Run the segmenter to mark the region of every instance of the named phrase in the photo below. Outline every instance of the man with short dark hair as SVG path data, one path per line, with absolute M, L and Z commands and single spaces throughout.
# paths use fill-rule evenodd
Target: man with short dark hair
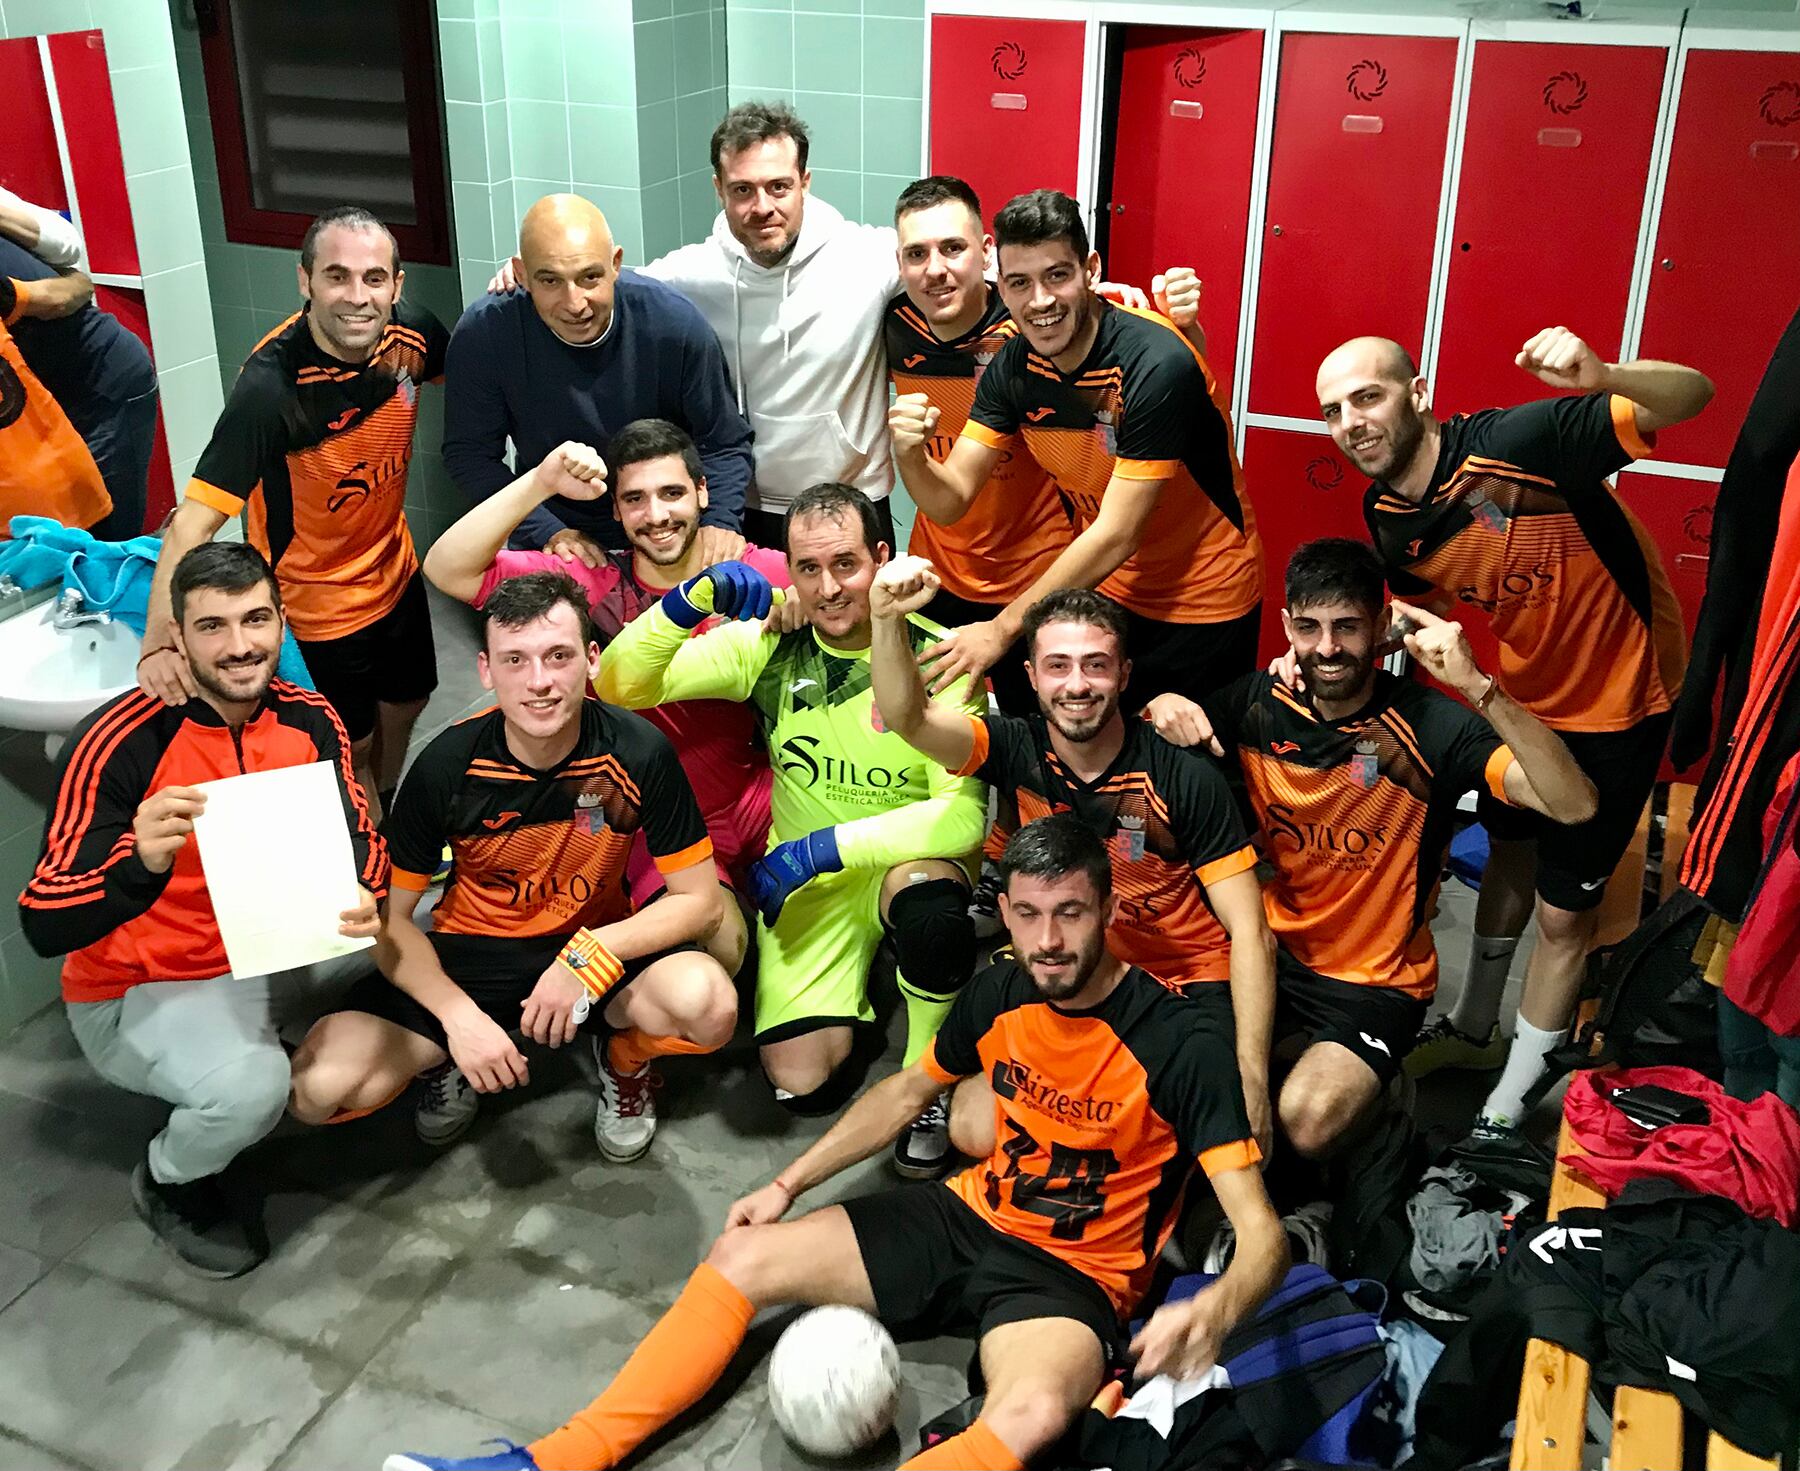
M 941 415 L 919 394 L 903 395 L 888 415 L 902 475 L 924 514 L 951 525 L 971 506 L 999 463 L 1020 441 L 1055 481 L 1074 515 L 1076 535 L 1066 548 L 992 619 L 960 628 L 939 648 L 932 681 L 986 671 L 1016 639 L 1026 610 L 1050 590 L 1096 586 L 1128 609 L 1135 659 L 1133 710 L 1165 690 L 1201 695 L 1253 665 L 1262 591 L 1260 543 L 1236 458 L 1223 395 L 1203 357 L 1165 318 L 1112 305 L 1095 292 L 1101 272 L 1075 200 L 1055 190 L 1038 190 L 1011 200 L 994 219 L 1000 291 L 1018 329 L 982 375 L 966 425 L 940 464 L 927 451 Z
M 1356 338 L 1327 355 L 1316 377 L 1322 416 L 1343 454 L 1373 481 L 1364 494 L 1364 515 L 1393 589 L 1406 596 L 1430 596 L 1439 612 L 1461 602 L 1486 612 L 1501 649 L 1497 675 L 1509 696 L 1559 734 L 1599 791 L 1599 811 L 1577 826 L 1514 811 L 1487 799 L 1479 811 L 1492 843 L 1478 907 L 1470 966 L 1455 1010 L 1422 1033 L 1410 1071 L 1499 1063 L 1498 1012 L 1515 947 L 1535 899 L 1536 937 L 1505 1070 L 1483 1106 L 1478 1132 L 1503 1136 L 1522 1123 L 1524 1098 L 1572 1020 L 1606 883 L 1634 834 L 1657 774 L 1687 659 L 1681 613 L 1652 539 L 1606 481 L 1607 477 L 1652 450 L 1655 431 L 1698 414 L 1712 396 L 1711 382 L 1690 367 L 1650 361 L 1608 365 L 1564 327 L 1536 333 L 1515 355 L 1518 366 L 1568 396 L 1438 420 L 1429 409 L 1430 389 L 1401 345 L 1384 338 Z
M 1140 1377 L 1198 1378 L 1213 1367 L 1224 1340 L 1284 1278 L 1289 1251 L 1264 1189 L 1233 1069 L 1231 1046 L 1212 1013 L 1107 954 L 1104 934 L 1117 905 L 1105 846 L 1078 818 L 1053 815 L 1027 825 L 1009 841 L 1001 862 L 1011 953 L 986 969 L 960 993 L 934 1043 L 911 1065 L 872 1088 L 812 1147 L 732 1208 L 706 1260 L 600 1396 L 548 1437 L 468 1462 L 408 1454 L 389 1456 L 384 1471 L 591 1471 L 614 1466 L 702 1398 L 729 1368 L 757 1311 L 789 1303 L 854 1305 L 905 1334 L 975 1331 L 986 1393 L 978 1418 L 966 1429 L 905 1461 L 903 1471 L 1016 1471 L 1051 1449 L 1094 1399 L 1112 1366 L 1129 1355 Z M 992 1130 L 1001 1140 L 988 1157 L 941 1184 L 914 1184 L 854 1198 L 783 1223 L 799 1197 L 883 1148 L 934 1093 L 963 1079 L 993 1078 Z M 1125 1325 L 1143 1297 L 1197 1165 L 1237 1234 L 1231 1265 L 1193 1297 L 1158 1307 L 1129 1342 Z
M 736 405 L 717 338 L 693 305 L 669 287 L 625 266 L 602 211 L 576 194 L 551 194 L 525 211 L 510 269 L 519 289 L 472 302 L 455 327 L 446 362 L 444 461 L 453 481 L 475 502 L 496 495 L 515 478 L 505 459 L 509 440 L 519 467 L 535 465 L 563 441 L 600 445 L 633 421 L 654 418 L 673 422 L 696 440 L 709 492 L 699 535 L 708 562 L 729 559 L 741 551 L 741 519 L 752 471 L 750 429 Z M 607 503 L 551 496 L 514 529 L 511 542 L 521 550 L 556 552 L 569 562 L 597 568 L 603 550 L 622 550 L 629 544 L 617 516 Z
M 360 779 L 379 813 L 398 778 L 412 728 L 436 684 L 435 650 L 423 580 L 403 507 L 420 389 L 441 376 L 448 334 L 434 316 L 401 300 L 404 277 L 392 232 L 366 210 L 347 205 L 318 216 L 305 234 L 296 275 L 305 306 L 264 339 L 247 359 L 164 537 L 150 596 L 139 687 L 174 706 L 197 693 L 185 663 L 165 639 L 170 570 L 186 551 L 211 539 L 228 518 L 246 510 L 248 539 L 268 557 L 281 584 L 284 604 L 314 683 L 341 716 L 352 740 Z
M 770 851 L 750 872 L 750 890 L 761 916 L 755 1029 L 765 1073 L 783 1105 L 800 1116 L 833 1112 L 844 1102 L 854 1030 L 874 1021 L 867 993 L 868 969 L 884 933 L 892 933 L 907 1021 L 906 1063 L 920 1056 L 975 963 L 975 934 L 966 910 L 970 865 L 985 828 L 985 792 L 978 781 L 954 777 L 883 727 L 870 689 L 870 583 L 889 554 L 873 504 L 854 487 L 824 483 L 804 491 L 788 510 L 787 565 L 806 623 L 782 635 L 760 625 L 773 595 L 763 575 L 738 562 L 712 567 L 668 593 L 613 640 L 602 656 L 597 687 L 603 697 L 636 708 L 699 698 L 745 701 L 754 706 L 774 770 Z M 935 1174 L 947 1157 L 947 1115 L 934 1103 L 899 1140 L 894 1163 L 904 1174 Z M 928 647 L 943 631 L 915 614 L 906 633 L 916 651 Z M 985 709 L 985 694 L 961 684 L 946 698 L 972 714 Z M 715 613 L 736 620 L 696 638 L 689 635 Z
M 936 572 L 929 563 L 910 555 L 883 566 L 870 589 L 874 629 L 871 670 L 877 707 L 886 727 L 951 772 L 978 777 L 996 789 L 1001 799 L 996 831 L 1004 834 L 1050 812 L 1071 811 L 1107 843 L 1119 881 L 1120 903 L 1108 940 L 1117 957 L 1218 1010 L 1222 1030 L 1235 1025 L 1237 1059 L 1249 1122 L 1266 1153 L 1271 1134 L 1268 1071 L 1274 996 L 1274 946 L 1265 921 L 1253 853 L 1225 778 L 1210 757 L 1166 742 L 1144 721 L 1122 717 L 1121 701 L 1131 675 L 1124 609 L 1086 588 L 1054 592 L 1029 609 L 1023 627 L 1028 673 L 1041 713 L 1026 718 L 988 713 L 973 716 L 930 702 L 900 621 L 935 592 Z
M 133 1173 L 132 1196 L 139 1216 L 182 1261 L 205 1276 L 236 1277 L 265 1259 L 269 1246 L 256 1223 L 233 1207 L 220 1181 L 231 1160 L 274 1128 L 288 1101 L 291 1069 L 278 1032 L 329 1007 L 335 963 L 260 977 L 230 975 L 197 847 L 189 840 L 207 801 L 200 782 L 324 761 L 331 764 L 348 826 L 363 903 L 342 915 L 341 934 L 372 937 L 378 930 L 376 903 L 388 890 L 388 858 L 353 772 L 350 744 L 336 714 L 320 696 L 274 678 L 284 623 L 276 579 L 258 551 L 240 542 L 195 547 L 174 566 L 169 585 L 173 621 L 157 632 L 174 642 L 198 695 L 174 708 L 136 689 L 111 699 L 79 724 L 64 749 L 39 861 L 19 901 L 21 928 L 39 955 L 66 955 L 61 981 L 70 1028 L 96 1072 L 120 1088 L 168 1101 L 174 1110 Z M 271 834 L 279 834 L 282 813 L 268 813 Z
M 478 669 L 497 706 L 438 735 L 412 763 L 386 831 L 396 865 L 378 958 L 384 975 L 360 985 L 344 1009 L 319 1021 L 294 1060 L 294 1113 L 308 1123 L 325 1123 L 387 1104 L 419 1074 L 432 1079 L 414 1120 L 426 1143 L 447 1144 L 473 1123 L 478 1096 L 527 1082 L 528 1065 L 510 1033 L 553 1047 L 569 1044 L 588 1026 L 600 1070 L 595 1139 L 606 1158 L 624 1162 L 644 1153 L 655 1133 L 650 1064 L 658 1056 L 712 1052 L 731 1038 L 736 1001 L 724 969 L 700 948 L 719 925 L 723 909 L 706 828 L 668 740 L 640 717 L 587 697 L 600 655 L 582 590 L 563 572 L 535 572 L 506 580 L 484 601 Z M 627 856 L 641 831 L 665 891 L 634 914 L 622 888 Z M 446 843 L 454 857 L 427 935 L 413 917 Z

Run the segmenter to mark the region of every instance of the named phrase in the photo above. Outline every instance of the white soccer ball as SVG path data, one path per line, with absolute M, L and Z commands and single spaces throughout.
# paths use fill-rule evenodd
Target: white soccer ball
M 822 1457 L 844 1456 L 869 1446 L 892 1426 L 899 1398 L 899 1360 L 893 1338 L 877 1319 L 855 1307 L 838 1305 L 810 1309 L 789 1326 L 778 1341 L 769 1361 L 768 1390 L 774 1418 L 786 1437 L 805 1452 Z

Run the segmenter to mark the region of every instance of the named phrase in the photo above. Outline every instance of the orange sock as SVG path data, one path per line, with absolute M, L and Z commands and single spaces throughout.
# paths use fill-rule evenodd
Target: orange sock
M 904 1463 L 897 1471 L 1023 1471 L 1023 1464 L 1006 1446 L 983 1420 L 977 1419 L 968 1429 L 937 1444 Z
M 635 1074 L 656 1057 L 672 1055 L 697 1055 L 717 1050 L 676 1036 L 650 1034 L 639 1028 L 634 1027 L 614 1035 L 609 1042 L 609 1057 L 614 1068 L 621 1073 Z
M 699 1400 L 721 1376 L 742 1343 L 754 1311 L 750 1301 L 715 1269 L 703 1263 L 692 1275 L 673 1305 L 649 1332 L 602 1394 L 562 1427 L 527 1447 L 542 1471 L 600 1471 L 613 1466 L 645 1440 Z

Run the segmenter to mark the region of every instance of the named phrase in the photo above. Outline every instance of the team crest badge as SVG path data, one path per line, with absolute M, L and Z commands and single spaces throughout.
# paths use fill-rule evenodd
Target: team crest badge
M 1122 859 L 1128 862 L 1142 861 L 1145 855 L 1145 841 L 1144 818 L 1127 815 L 1118 818 L 1118 828 L 1114 836 L 1117 849 Z
M 974 361 L 980 367 L 984 368 L 991 364 L 996 354 L 991 350 L 979 350 L 974 355 Z
M 418 398 L 418 387 L 408 372 L 403 370 L 397 379 L 396 388 L 397 393 L 409 408 L 415 406 Z
M 1117 431 L 1113 411 L 1104 409 L 1096 413 L 1096 426 L 1106 454 L 1110 456 L 1117 456 Z
M 1507 517 L 1502 509 L 1484 496 L 1473 502 L 1471 508 L 1473 518 L 1489 531 L 1498 534 L 1505 533 L 1508 525 Z
M 600 791 L 585 789 L 577 793 L 572 821 L 576 830 L 591 836 L 596 836 L 605 831 L 606 823 Z
M 1364 739 L 1356 741 L 1350 765 L 1351 775 L 1358 785 L 1366 789 L 1374 788 L 1380 774 L 1378 749 L 1376 743 L 1371 740 Z

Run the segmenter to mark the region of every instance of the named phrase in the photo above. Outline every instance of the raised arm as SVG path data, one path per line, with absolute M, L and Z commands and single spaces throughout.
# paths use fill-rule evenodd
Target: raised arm
M 540 463 L 467 512 L 438 538 L 424 559 L 423 570 L 427 578 L 444 593 L 466 603 L 475 602 L 488 571 L 517 527 L 553 495 L 575 500 L 598 500 L 607 493 L 605 466 L 596 449 L 569 440 L 553 449 Z
M 1526 342 L 1514 359 L 1517 365 L 1551 387 L 1582 392 L 1609 392 L 1632 401 L 1638 429 L 1645 434 L 1691 419 L 1707 406 L 1714 395 L 1714 384 L 1702 373 L 1685 365 L 1653 360 L 1638 360 L 1617 364 L 1605 363 L 1583 340 L 1562 326 L 1542 330 Z
M 907 489 L 921 511 L 938 525 L 951 526 L 965 514 L 999 462 L 1000 448 L 965 430 L 941 462 L 933 459 L 928 449 L 940 417 L 938 409 L 930 405 L 924 393 L 900 394 L 889 410 L 889 427 L 897 465 Z
M 887 562 L 878 572 L 871 587 L 870 602 L 873 625 L 870 661 L 873 694 L 884 726 L 950 772 L 964 769 L 973 753 L 974 739 L 970 718 L 958 708 L 929 699 L 908 638 L 907 615 L 923 608 L 938 590 L 939 580 L 929 561 L 915 556 L 899 556 Z
M 766 578 L 745 563 L 731 562 L 712 567 L 669 593 L 620 631 L 603 651 L 595 688 L 602 698 L 638 710 L 673 701 L 704 698 L 747 700 L 778 639 L 750 621 L 715 629 L 699 640 L 688 635 L 713 613 L 735 619 L 760 619 L 769 613 L 773 592 Z

